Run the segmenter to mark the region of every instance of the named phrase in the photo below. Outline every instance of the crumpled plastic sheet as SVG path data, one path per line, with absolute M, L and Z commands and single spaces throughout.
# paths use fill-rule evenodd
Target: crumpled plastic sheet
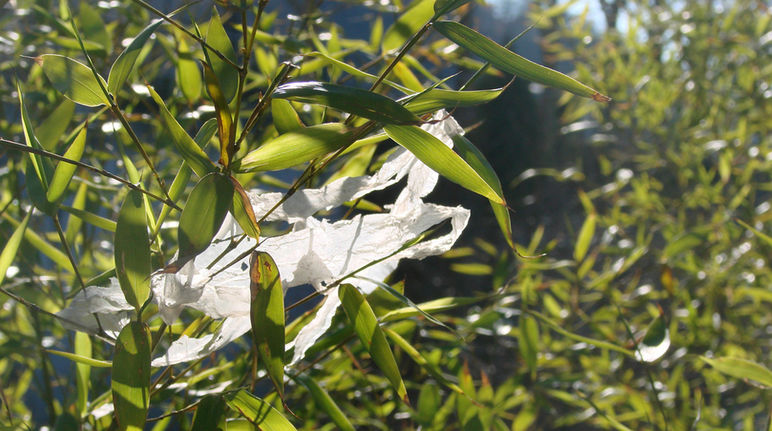
M 443 253 L 450 249 L 468 223 L 469 211 L 461 207 L 448 207 L 423 202 L 423 198 L 433 190 L 438 180 L 437 174 L 403 148 L 398 148 L 375 174 L 351 178 L 341 178 L 321 188 L 300 190 L 269 215 L 268 220 L 285 221 L 293 226 L 287 234 L 262 239 L 257 249 L 271 254 L 278 267 L 284 290 L 307 283 L 323 294 L 323 301 L 313 318 L 285 348 L 294 350 L 291 364 L 303 358 L 306 351 L 327 330 L 340 303 L 336 288 L 326 287 L 374 261 L 379 261 L 344 280 L 368 293 L 378 287 L 371 280 L 382 280 L 395 270 L 400 259 L 418 259 Z M 229 214 L 212 244 L 203 252 L 185 265 L 175 274 L 153 275 L 151 285 L 161 318 L 167 323 L 173 323 L 185 307 L 195 309 L 215 319 L 222 319 L 220 326 L 212 333 L 195 338 L 184 335 L 172 342 L 166 351 L 152 361 L 152 365 L 158 367 L 190 361 L 206 356 L 235 340 L 250 330 L 249 250 L 257 243 L 251 238 L 244 238 L 233 248 L 233 241 L 243 233 Z M 116 279 L 112 279 L 108 287 L 90 287 L 81 291 L 59 315 L 79 324 L 63 323 L 65 327 L 95 333 L 97 326 L 94 314 L 98 315 L 102 328 L 110 335 L 116 335 L 129 320 L 131 307 L 125 300 Z M 330 221 L 313 217 L 320 210 L 328 210 L 399 182 L 406 176 L 407 184 L 387 213 L 359 215 L 347 220 Z M 435 114 L 436 122 L 422 127 L 451 147 L 452 136 L 464 132 L 454 120 L 442 111 Z M 250 190 L 248 195 L 258 217 L 262 216 L 281 199 L 282 194 Z M 450 220 L 450 232 L 395 253 L 407 242 L 417 238 L 420 234 L 446 220 Z

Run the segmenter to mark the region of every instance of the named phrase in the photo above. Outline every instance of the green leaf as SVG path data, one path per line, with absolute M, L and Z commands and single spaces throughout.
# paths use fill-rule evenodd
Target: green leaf
M 85 39 L 100 44 L 104 54 L 108 54 L 112 47 L 112 42 L 111 37 L 100 14 L 99 9 L 95 8 L 87 3 L 81 3 L 79 13 L 79 24 Z
M 271 112 L 273 119 L 273 123 L 278 132 L 282 134 L 301 129 L 305 126 L 297 113 L 288 100 L 271 98 Z
M 295 101 L 326 106 L 385 124 L 418 124 L 422 120 L 395 101 L 385 96 L 357 88 L 328 83 L 310 81 L 308 82 L 293 82 L 279 86 L 273 94 L 272 98 L 283 99 L 289 99 Z
M 391 139 L 408 150 L 429 167 L 448 179 L 468 189 L 485 197 L 498 204 L 505 204 L 503 197 L 498 193 L 482 178 L 480 174 L 463 159 L 441 141 L 426 131 L 414 126 L 402 126 L 388 125 L 383 128 Z
M 203 83 L 201 73 L 198 62 L 192 59 L 193 56 L 189 49 L 184 37 L 181 36 L 177 38 L 177 53 L 179 57 L 176 63 L 176 76 L 178 85 L 184 97 L 192 104 L 200 99 L 203 87 Z
M 442 399 L 438 386 L 431 382 L 426 382 L 421 387 L 417 403 L 417 410 L 416 421 L 424 427 L 429 427 L 433 422 L 436 414 L 440 407 Z
M 539 333 L 538 322 L 531 315 L 523 314 L 519 321 L 519 334 L 518 341 L 520 352 L 524 359 L 530 371 L 532 372 L 536 371 L 538 349 Z
M 62 136 L 64 136 L 75 111 L 75 104 L 67 98 L 63 98 L 61 103 L 57 106 L 51 114 L 35 128 L 35 134 L 42 147 L 48 151 L 55 151 L 58 143 L 61 141 Z
M 78 166 L 63 161 L 59 161 L 56 167 L 48 188 L 46 195 L 48 202 L 57 207 L 64 197 L 64 194 Z M 86 140 L 86 126 L 84 125 L 74 139 L 69 147 L 63 155 L 66 158 L 71 160 L 80 161 L 85 148 Z
M 62 206 L 59 208 L 78 218 L 97 227 L 113 232 L 116 230 L 116 222 L 87 211 L 80 209 L 66 206 Z
M 145 323 L 132 321 L 121 330 L 116 343 L 113 360 L 111 385 L 116 419 L 120 430 L 143 430 L 149 404 L 150 395 L 149 391 L 151 372 L 150 362 L 151 344 L 151 334 Z
M 207 64 L 203 64 L 204 70 L 204 74 L 207 91 L 214 103 L 218 128 L 218 135 L 220 142 L 220 158 L 219 162 L 228 169 L 235 151 L 234 141 L 236 129 L 233 125 L 233 119 L 227 102 L 223 96 L 219 82 L 213 71 Z
M 434 112 L 441 109 L 450 109 L 458 107 L 465 107 L 474 106 L 492 101 L 502 94 L 505 88 L 482 90 L 461 91 L 438 89 L 434 88 L 427 91 L 417 96 L 412 98 L 404 104 L 405 108 L 418 115 Z
M 485 298 L 459 297 L 445 297 L 422 303 L 416 306 L 424 312 L 440 312 L 471 304 L 482 301 Z M 415 307 L 409 306 L 391 310 L 383 315 L 380 320 L 385 322 L 412 317 L 421 314 Z
M 434 6 L 435 18 L 448 13 L 462 6 L 471 0 L 435 0 Z
M 283 290 L 279 271 L 272 257 L 267 253 L 259 251 L 253 251 L 250 261 L 250 289 L 251 293 L 250 316 L 253 340 L 261 360 L 279 395 L 283 400 L 284 394 L 284 366 L 285 324 Z
M 739 219 L 735 219 L 735 221 L 744 227 L 752 232 L 767 244 L 772 246 L 772 237 L 758 230 L 751 226 L 747 223 Z
M 669 349 L 671 342 L 669 334 L 669 330 L 663 314 L 660 314 L 648 327 L 642 340 L 637 345 L 635 355 L 639 361 L 649 362 L 653 362 L 662 357 Z
M 398 49 L 410 38 L 418 32 L 420 28 L 428 22 L 434 14 L 434 0 L 420 0 L 412 2 L 409 8 L 403 12 L 391 26 L 386 31 L 382 40 L 382 51 L 385 53 Z
M 254 210 L 248 196 L 242 186 L 232 175 L 230 178 L 234 188 L 233 201 L 231 212 L 245 234 L 255 239 L 259 239 L 261 233 Z
M 335 151 L 352 142 L 352 133 L 346 129 L 342 123 L 325 123 L 304 128 L 283 134 L 265 143 L 255 150 L 249 153 L 237 164 L 240 171 L 268 171 L 286 169 Z
M 47 54 L 37 58 L 43 70 L 55 89 L 74 102 L 86 106 L 92 107 L 110 103 L 91 69 L 87 66 L 71 58 L 54 54 Z M 103 87 L 108 88 L 103 78 L 99 78 Z
M 78 364 L 86 365 L 90 367 L 103 368 L 108 368 L 112 367 L 113 362 L 109 361 L 101 360 L 92 358 L 83 354 L 78 354 L 61 351 L 46 349 L 47 352 L 55 355 L 69 359 Z M 76 333 L 80 335 L 80 332 Z
M 118 280 L 122 291 L 128 303 L 138 311 L 149 297 L 151 265 L 149 241 L 143 196 L 138 190 L 130 190 L 125 199 L 119 213 L 114 238 L 114 261 Z
M 238 71 L 229 64 L 221 59 L 213 53 L 209 52 L 207 53 L 211 63 L 211 67 L 218 80 L 224 99 L 229 102 L 235 95 L 237 90 L 239 77 Z M 224 28 L 217 10 L 213 7 L 212 12 L 212 16 L 207 30 L 206 41 L 211 47 L 218 51 L 231 61 L 235 61 L 235 53 L 230 40 Z
M 187 133 L 167 109 L 163 101 L 152 87 L 148 87 L 152 97 L 159 107 L 163 122 L 170 133 L 173 141 L 176 147 L 184 159 L 199 177 L 203 177 L 207 174 L 214 171 L 215 167 L 204 152 L 199 146 Z
M 354 427 L 334 400 L 315 380 L 308 376 L 297 376 L 296 379 L 307 388 L 317 406 L 326 413 L 339 430 L 346 431 L 355 431 Z
M 46 197 L 50 179 L 53 175 L 53 168 L 50 160 L 32 153 L 28 153 L 28 162 L 25 168 L 25 177 L 27 190 L 32 201 L 36 208 L 49 215 L 55 211 L 55 206 L 50 203 Z M 17 90 L 20 107 L 21 126 L 27 146 L 37 149 L 43 149 L 35 134 L 34 130 L 31 123 L 21 87 L 17 81 Z
M 296 429 L 282 414 L 273 408 L 270 404 L 242 389 L 237 392 L 225 395 L 226 403 L 234 410 L 238 412 L 253 424 L 258 426 L 259 430 L 270 431 L 296 431 Z
M 762 365 L 752 361 L 735 357 L 722 357 L 713 359 L 702 356 L 700 358 L 720 372 L 729 376 L 745 380 L 751 380 L 767 387 L 772 387 L 772 371 Z
M 87 412 L 88 406 L 88 398 L 90 382 L 91 365 L 84 363 L 76 363 L 76 391 L 77 395 L 76 406 L 81 417 Z M 91 340 L 88 334 L 81 332 L 76 332 L 74 338 L 74 350 L 75 354 L 83 358 L 90 358 L 92 355 L 92 345 Z
M 589 248 L 594 235 L 597 217 L 595 213 L 591 213 L 586 218 L 581 228 L 575 244 L 574 253 L 574 260 L 578 263 L 584 259 Z
M 40 236 L 33 230 L 28 229 L 24 231 L 24 239 L 29 242 L 32 246 L 52 260 L 56 265 L 71 273 L 75 272 L 68 257 L 59 249 L 53 246 Z M 5 212 L 2 217 L 16 227 L 20 226 L 21 222 L 11 217 Z
M 201 178 L 192 191 L 180 217 L 178 232 L 179 251 L 178 256 L 178 263 L 183 264 L 207 248 L 221 226 L 226 215 L 232 204 L 233 196 L 233 185 L 227 177 L 219 173 L 213 172 Z
M 191 431 L 223 431 L 226 429 L 225 416 L 226 403 L 223 397 L 218 395 L 208 395 L 201 400 L 196 409 L 192 424 Z
M 408 399 L 406 389 L 401 377 L 400 372 L 383 331 L 380 327 L 373 311 L 362 294 L 353 286 L 349 284 L 344 284 L 339 287 L 339 296 L 349 320 L 354 330 L 376 364 L 386 376 L 401 399 L 407 403 Z
M 158 18 L 140 32 L 116 59 L 112 66 L 108 76 L 108 81 L 107 88 L 115 97 L 128 78 L 142 49 L 147 41 L 155 31 L 164 21 Z
M 481 177 L 499 196 L 504 196 L 503 190 L 500 181 L 493 168 L 484 155 L 478 148 L 462 135 L 454 135 L 452 139 L 457 152 Z M 490 203 L 492 210 L 502 233 L 510 248 L 514 249 L 513 234 L 509 210 L 506 206 L 491 200 Z
M 32 214 L 31 209 L 16 228 L 7 241 L 0 255 L 0 286 L 3 282 L 8 269 L 13 262 L 16 256 L 26 229 Z
M 568 76 L 549 68 L 539 65 L 524 58 L 507 49 L 481 34 L 459 23 L 450 21 L 439 21 L 434 24 L 434 28 L 455 43 L 479 56 L 501 70 L 538 83 L 565 90 L 583 97 L 588 97 L 601 102 L 608 102 L 610 98 Z

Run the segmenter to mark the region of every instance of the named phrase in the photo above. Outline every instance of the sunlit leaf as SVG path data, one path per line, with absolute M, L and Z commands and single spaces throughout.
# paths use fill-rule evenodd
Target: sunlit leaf
M 310 377 L 302 375 L 295 378 L 307 388 L 317 406 L 327 414 L 338 429 L 345 431 L 355 431 L 354 427 L 334 400 L 315 380 Z
M 305 126 L 290 102 L 288 100 L 272 98 L 271 103 L 271 112 L 274 126 L 280 134 L 287 133 L 305 127 Z
M 538 83 L 565 90 L 583 97 L 588 97 L 601 102 L 606 102 L 610 100 L 608 97 L 566 75 L 549 68 L 539 65 L 524 58 L 507 49 L 481 34 L 459 23 L 450 21 L 439 21 L 434 24 L 434 28 L 455 43 L 479 56 L 501 70 Z
M 584 258 L 588 250 L 594 235 L 596 222 L 597 217 L 595 213 L 591 213 L 586 218 L 579 232 L 574 248 L 574 258 L 577 263 L 581 262 Z
M 27 190 L 32 201 L 36 208 L 47 214 L 52 214 L 55 209 L 55 205 L 51 204 L 47 198 L 47 193 L 50 181 L 54 171 L 50 160 L 41 156 L 32 153 L 28 153 L 28 162 L 25 168 L 25 177 Z M 37 149 L 43 148 L 36 136 L 30 119 L 21 86 L 17 81 L 17 90 L 20 107 L 21 126 L 27 146 Z
M 348 131 L 342 123 L 327 123 L 295 130 L 279 136 L 265 143 L 255 150 L 249 153 L 238 162 L 238 168 L 242 171 L 265 171 L 285 169 L 303 163 L 332 152 L 352 142 L 352 132 Z
M 75 104 L 69 99 L 63 97 L 61 102 L 48 117 L 35 128 L 35 134 L 42 147 L 49 151 L 55 151 L 58 143 L 61 141 L 69 125 L 75 111 Z
M 539 332 L 538 323 L 535 318 L 529 315 L 522 315 L 519 322 L 519 330 L 518 345 L 521 353 L 529 369 L 532 373 L 536 370 L 538 350 L 539 348 Z
M 57 206 L 61 201 L 73 175 L 78 168 L 76 165 L 62 161 L 59 161 L 56 167 L 49 185 L 46 195 L 48 202 Z M 84 151 L 86 142 L 86 126 L 84 126 L 76 136 L 63 156 L 70 160 L 80 161 L 82 155 Z
M 449 109 L 457 107 L 466 107 L 480 105 L 494 100 L 504 92 L 505 88 L 485 90 L 479 90 L 459 91 L 434 88 L 427 91 L 405 103 L 405 108 L 418 115 L 437 111 L 441 109 Z
M 116 222 L 87 211 L 81 209 L 65 206 L 60 206 L 60 209 L 65 211 L 77 218 L 102 229 L 112 232 L 115 232 L 116 228 Z
M 382 43 L 382 49 L 384 53 L 390 52 L 399 48 L 423 26 L 427 23 L 434 13 L 434 0 L 419 0 L 411 3 L 409 8 L 402 13 L 392 25 L 388 28 L 383 36 Z
M 426 382 L 421 387 L 417 403 L 417 412 L 416 421 L 423 426 L 428 427 L 433 423 L 436 414 L 439 409 L 442 400 L 439 388 L 432 382 Z
M 108 77 L 107 89 L 115 96 L 125 83 L 129 76 L 142 49 L 147 41 L 163 21 L 161 19 L 157 19 L 140 32 L 116 59 L 111 68 Z
M 435 16 L 440 16 L 450 12 L 462 6 L 471 0 L 436 0 L 434 6 Z
M 767 387 L 772 387 L 772 372 L 766 367 L 758 363 L 745 359 L 734 357 L 708 358 L 702 355 L 700 359 L 707 363 L 722 373 L 732 377 L 745 380 L 750 380 Z
M 279 99 L 287 99 L 300 102 L 323 105 L 345 112 L 386 124 L 420 124 L 420 119 L 401 105 L 385 96 L 357 88 L 322 82 L 311 81 L 309 82 L 293 82 L 279 86 L 272 96 Z
M 151 337 L 149 329 L 144 323 L 134 321 L 125 326 L 121 331 L 116 342 L 113 360 L 111 385 L 116 419 L 120 430 L 143 430 L 149 405 L 150 395 L 149 391 L 151 372 L 150 364 L 151 342 Z
M 234 187 L 233 202 L 231 212 L 244 233 L 255 239 L 259 239 L 260 235 L 260 229 L 252 206 L 246 192 L 238 181 L 234 177 L 229 177 Z
M 75 372 L 77 398 L 76 405 L 81 416 L 87 411 L 88 405 L 88 399 L 90 383 L 91 365 L 87 363 L 76 363 Z M 81 332 L 76 332 L 74 338 L 74 354 L 82 358 L 89 358 L 93 355 L 91 339 L 88 334 Z
M 62 94 L 74 102 L 86 106 L 97 106 L 110 103 L 101 87 L 107 88 L 107 83 L 100 76 L 101 86 L 91 69 L 87 66 L 71 58 L 55 54 L 47 54 L 37 58 L 44 72 L 54 87 Z
M 86 365 L 90 367 L 103 368 L 108 368 L 112 367 L 112 362 L 110 361 L 101 360 L 92 358 L 89 356 L 61 351 L 53 350 L 48 349 L 47 352 L 52 354 L 66 358 L 78 364 L 82 364 Z
M 143 195 L 139 191 L 131 190 L 127 195 L 120 210 L 116 226 L 114 246 L 114 258 L 117 276 L 127 302 L 139 310 L 148 298 L 150 291 L 150 275 L 151 271 L 150 250 Z
M 448 179 L 499 204 L 504 204 L 504 199 L 482 178 L 480 174 L 455 152 L 430 133 L 415 126 L 404 126 L 388 125 L 383 128 L 390 138 L 408 150 L 429 167 Z
M 32 214 L 32 211 L 29 211 L 20 224 L 16 228 L 7 241 L 4 246 L 2 252 L 0 252 L 0 284 L 1 286 L 8 270 L 16 257 L 18 250 Z
M 217 77 L 209 66 L 204 63 L 204 74 L 207 91 L 215 105 L 216 117 L 218 125 L 218 135 L 220 142 L 220 163 L 227 168 L 230 164 L 235 151 L 234 140 L 236 128 L 234 127 L 233 120 L 228 104 L 224 97 Z
M 213 172 L 201 178 L 192 191 L 184 208 L 181 215 L 178 230 L 178 240 L 179 244 L 178 263 L 181 264 L 194 257 L 208 247 L 220 227 L 232 204 L 233 194 L 233 185 L 227 177 L 219 173 Z
M 257 425 L 258 429 L 269 431 L 296 431 L 296 429 L 281 413 L 276 410 L 267 402 L 251 394 L 245 390 L 240 390 L 237 392 L 225 395 L 226 402 L 232 409 L 236 411 L 248 420 L 252 424 Z
M 44 255 L 49 258 L 58 266 L 67 271 L 72 273 L 74 270 L 71 263 L 66 254 L 56 247 L 55 247 L 31 229 L 26 229 L 24 232 L 24 239 L 31 245 Z M 3 218 L 15 227 L 20 226 L 22 222 L 11 217 L 7 214 L 3 214 Z
M 250 289 L 251 293 L 250 316 L 253 339 L 260 358 L 266 369 L 279 395 L 283 400 L 284 392 L 284 366 L 285 324 L 283 290 L 278 268 L 272 257 L 267 252 L 254 251 L 250 260 Z
M 202 177 L 216 169 L 204 152 L 180 125 L 168 110 L 160 97 L 152 87 L 148 87 L 152 97 L 158 105 L 160 110 L 163 122 L 170 133 L 174 144 L 184 159 L 198 176 Z
M 386 376 L 401 399 L 408 402 L 407 392 L 394 357 L 383 332 L 379 325 L 374 313 L 364 297 L 357 288 L 349 284 L 345 284 L 339 287 L 339 295 L 345 311 L 354 330 L 376 364 Z
M 229 102 L 235 95 L 237 90 L 239 77 L 237 70 L 212 52 L 208 52 L 208 57 L 211 62 L 211 66 L 218 81 L 221 89 L 224 100 Z M 224 28 L 220 17 L 215 7 L 212 8 L 212 17 L 209 23 L 206 36 L 206 42 L 213 48 L 218 51 L 231 61 L 235 61 L 235 53 L 231 42 Z
M 198 101 L 200 99 L 203 87 L 203 83 L 199 63 L 193 59 L 193 56 L 184 37 L 180 36 L 177 39 L 178 50 L 177 48 L 178 58 L 176 64 L 176 76 L 178 85 L 184 97 L 191 103 Z

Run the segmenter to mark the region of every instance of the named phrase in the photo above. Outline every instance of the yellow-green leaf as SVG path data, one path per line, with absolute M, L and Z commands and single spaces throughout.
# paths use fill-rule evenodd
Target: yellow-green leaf
M 229 166 L 235 151 L 234 140 L 236 128 L 233 125 L 233 119 L 228 104 L 223 95 L 219 81 L 213 71 L 207 64 L 203 64 L 204 70 L 204 74 L 207 91 L 214 103 L 218 128 L 218 135 L 220 142 L 220 163 L 227 168 Z
M 353 285 L 344 284 L 339 287 L 339 296 L 348 319 L 363 345 L 368 351 L 373 360 L 390 382 L 400 398 L 408 403 L 407 392 L 398 367 L 383 331 L 380 327 L 373 311 L 363 295 Z
M 150 275 L 151 271 L 150 250 L 143 196 L 138 190 L 130 190 L 126 197 L 120 210 L 116 227 L 114 245 L 114 259 L 117 277 L 122 291 L 128 303 L 138 311 L 149 297 L 150 289 Z
M 448 179 L 468 189 L 485 197 L 498 204 L 505 204 L 504 198 L 485 181 L 478 172 L 456 153 L 437 138 L 426 131 L 415 126 L 406 126 L 388 125 L 383 128 L 391 139 L 408 150 L 429 167 Z
M 574 250 L 574 260 L 578 263 L 583 260 L 588 250 L 594 235 L 597 217 L 595 213 L 591 213 L 585 220 L 577 238 Z
M 61 351 L 47 349 L 46 351 L 49 353 L 69 359 L 78 364 L 82 364 L 86 365 L 90 367 L 103 368 L 108 368 L 112 367 L 112 362 L 110 361 L 101 360 L 92 358 L 88 355 L 81 353 L 72 353 Z
M 708 358 L 701 355 L 701 359 L 722 373 L 735 378 L 751 380 L 767 387 L 772 387 L 772 372 L 767 367 L 752 361 L 735 357 Z
M 271 431 L 296 431 L 296 429 L 283 415 L 271 406 L 271 404 L 257 397 L 242 389 L 237 392 L 225 395 L 225 399 L 228 406 L 239 413 L 260 430 Z
M 317 406 L 327 414 L 340 431 L 355 431 L 354 427 L 334 400 L 315 380 L 308 376 L 297 376 L 296 379 L 304 386 L 308 389 Z
M 113 360 L 111 386 L 116 419 L 120 430 L 138 431 L 144 429 L 150 396 L 149 391 L 151 372 L 150 362 L 151 344 L 151 335 L 147 325 L 141 322 L 132 321 L 122 329 L 116 342 Z
M 90 383 L 90 379 L 91 365 L 87 363 L 79 363 L 76 363 L 76 391 L 77 395 L 76 404 L 78 411 L 81 416 L 86 413 L 88 406 L 88 398 Z M 76 332 L 74 338 L 74 353 L 80 357 L 91 358 L 92 354 L 92 344 L 88 334 L 81 332 Z
M 18 250 L 32 214 L 32 211 L 29 211 L 21 223 L 16 228 L 13 233 L 7 241 L 0 255 L 0 286 L 3 282 L 8 269 L 11 265 L 17 254 Z
M 434 112 L 440 109 L 450 109 L 458 107 L 464 107 L 473 106 L 489 102 L 497 98 L 506 88 L 483 90 L 460 91 L 439 89 L 435 88 L 422 93 L 405 103 L 405 108 L 418 115 Z
M 42 147 L 48 151 L 55 151 L 58 143 L 65 134 L 75 111 L 75 104 L 67 98 L 63 98 L 61 102 L 48 117 L 35 128 L 35 134 Z
M 60 208 L 75 217 L 97 227 L 113 232 L 116 230 L 116 222 L 114 221 L 84 210 L 67 206 L 61 206 Z
M 260 228 L 258 224 L 257 219 L 250 201 L 245 191 L 241 185 L 232 175 L 230 178 L 234 188 L 233 201 L 231 212 L 246 235 L 259 240 L 260 234 Z
M 241 171 L 267 171 L 285 169 L 308 161 L 334 151 L 352 142 L 352 133 L 346 129 L 342 123 L 326 123 L 292 131 L 279 136 L 265 143 L 255 150 L 249 153 L 239 161 L 238 166 Z
M 211 66 L 219 82 L 224 99 L 229 102 L 233 98 L 237 91 L 239 76 L 237 70 L 228 63 L 219 58 L 215 53 L 207 52 L 208 56 L 211 62 Z M 206 40 L 207 44 L 218 51 L 231 61 L 235 61 L 235 55 L 233 47 L 229 38 L 224 28 L 217 10 L 213 6 L 212 15 L 207 31 Z
M 54 87 L 62 94 L 74 102 L 86 106 L 97 106 L 110 103 L 101 88 L 107 88 L 106 82 L 100 76 L 101 85 L 89 67 L 71 58 L 55 54 L 47 54 L 38 58 L 44 72 Z
M 271 112 L 275 129 L 281 134 L 287 133 L 305 127 L 302 121 L 299 117 L 297 113 L 288 100 L 271 98 Z
M 113 64 L 108 76 L 108 83 L 107 87 L 109 92 L 116 96 L 118 92 L 127 80 L 142 49 L 147 41 L 164 20 L 157 19 L 140 32 L 117 58 Z
M 386 53 L 402 47 L 406 41 L 418 32 L 418 30 L 430 20 L 434 14 L 434 0 L 421 0 L 412 2 L 409 8 L 402 13 L 392 25 L 388 28 L 383 36 L 382 43 L 382 51 Z
M 203 83 L 199 67 L 198 62 L 193 59 L 193 56 L 189 49 L 184 37 L 180 36 L 177 40 L 177 52 L 179 57 L 176 63 L 176 76 L 178 85 L 184 97 L 191 103 L 197 102 L 200 99 L 203 86 Z
M 178 256 L 178 263 L 181 264 L 194 257 L 208 247 L 217 232 L 221 226 L 226 215 L 232 204 L 233 194 L 233 186 L 228 177 L 214 171 L 201 178 L 192 191 L 180 217 L 178 232 L 179 251 Z
M 62 161 L 59 161 L 56 167 L 48 188 L 46 195 L 48 202 L 56 206 L 60 203 L 69 184 L 71 179 L 78 167 L 76 165 Z M 71 160 L 80 161 L 85 148 L 87 127 L 84 125 L 74 139 L 69 147 L 64 154 L 64 157 Z
M 285 324 L 283 292 L 279 271 L 272 257 L 267 253 L 259 251 L 253 251 L 250 261 L 250 289 L 251 293 L 250 314 L 253 339 L 260 358 L 279 395 L 283 400 L 284 392 L 284 366 Z
M 450 21 L 439 21 L 434 24 L 434 28 L 455 43 L 479 56 L 501 70 L 544 85 L 565 90 L 583 97 L 588 97 L 601 102 L 608 102 L 610 98 L 570 77 L 552 69 L 545 67 L 524 58 L 507 49 L 481 34 L 459 23 Z

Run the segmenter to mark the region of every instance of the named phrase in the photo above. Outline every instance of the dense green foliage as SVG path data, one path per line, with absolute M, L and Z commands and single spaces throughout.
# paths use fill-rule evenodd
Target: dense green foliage
M 0 3 L 0 136 L 3 146 L 0 190 L 0 429 L 51 427 L 55 429 L 345 429 L 515 430 L 538 429 L 763 429 L 770 426 L 770 292 L 770 169 L 772 165 L 772 13 L 760 2 L 682 2 L 677 6 L 602 0 L 609 30 L 595 34 L 587 17 L 546 1 L 528 8 L 541 38 L 542 61 L 533 64 L 461 24 L 482 2 L 431 0 L 372 2 L 286 2 L 194 4 L 183 10 L 159 12 L 140 0 L 81 5 L 70 12 L 67 1 L 19 0 Z M 498 154 L 483 154 L 436 110 L 479 105 L 511 95 L 502 89 L 479 89 L 478 73 L 493 77 L 517 75 L 549 87 L 539 101 L 559 117 L 560 131 L 545 150 L 561 152 L 503 185 L 493 170 Z M 395 142 L 454 185 L 485 203 L 474 211 L 493 211 L 498 238 L 461 238 L 462 245 L 447 252 L 466 220 L 462 209 L 423 203 L 429 169 L 411 165 L 408 183 L 398 199 L 365 193 L 392 185 L 378 176 L 395 164 Z M 411 279 L 384 278 L 400 258 L 421 258 L 446 251 L 440 262 L 477 284 L 447 297 L 423 292 L 428 302 L 413 304 Z M 558 196 L 565 219 L 529 226 L 519 214 Z M 231 335 L 235 340 L 164 366 L 186 339 L 211 336 L 211 346 Z M 348 9 L 372 22 L 365 39 L 350 38 L 350 29 L 335 14 Z M 351 239 L 374 234 L 375 242 L 346 247 L 348 222 L 361 223 Z M 310 231 L 312 251 L 290 263 L 286 260 L 306 244 L 293 235 Z M 551 191 L 534 200 L 520 192 L 535 183 Z M 308 297 L 291 295 L 302 284 L 314 286 Z M 232 329 L 238 320 L 253 330 L 250 337 Z M 552 70 L 559 64 L 575 71 L 568 76 Z

